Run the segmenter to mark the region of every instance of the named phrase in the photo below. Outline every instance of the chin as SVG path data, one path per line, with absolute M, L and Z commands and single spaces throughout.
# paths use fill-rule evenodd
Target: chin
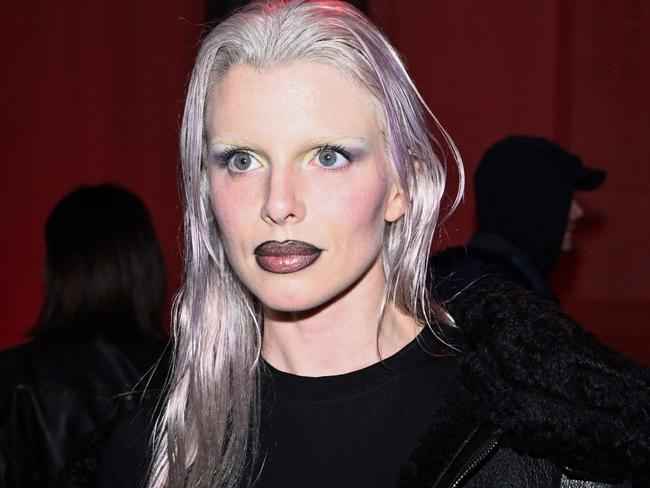
M 270 290 L 259 290 L 257 297 L 266 309 L 280 313 L 307 313 L 316 312 L 336 300 L 346 288 L 342 290 L 336 289 L 324 289 L 314 290 L 314 286 L 277 286 Z
M 328 298 L 311 296 L 295 296 L 286 295 L 282 296 L 266 296 L 258 297 L 265 308 L 278 313 L 297 313 L 315 311 L 330 300 L 326 299 Z

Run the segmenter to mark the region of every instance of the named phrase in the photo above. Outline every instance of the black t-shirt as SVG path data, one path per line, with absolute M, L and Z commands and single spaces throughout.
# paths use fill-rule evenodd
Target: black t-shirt
M 442 394 L 456 367 L 456 358 L 440 346 L 429 330 L 425 329 L 418 337 L 393 356 L 361 370 L 341 375 L 322 377 L 303 377 L 282 372 L 264 362 L 262 376 L 262 406 L 259 459 L 254 474 L 256 488 L 383 487 L 392 486 L 398 477 L 401 468 L 413 451 L 420 436 L 434 417 L 436 409 L 442 399 Z M 149 435 L 144 421 L 148 416 L 143 414 L 141 422 L 129 422 L 128 426 L 120 429 L 110 442 L 102 460 L 101 487 L 135 487 L 145 474 L 145 458 Z
M 434 346 L 432 334 L 428 332 L 394 355 L 380 363 L 348 374 L 315 378 L 298 376 L 281 372 L 267 365 L 263 383 L 263 416 L 261 422 L 261 456 L 264 462 L 259 479 L 259 487 L 376 487 L 391 486 L 398 477 L 400 469 L 414 449 L 418 438 L 430 422 L 455 362 L 450 356 L 438 357 L 430 355 Z

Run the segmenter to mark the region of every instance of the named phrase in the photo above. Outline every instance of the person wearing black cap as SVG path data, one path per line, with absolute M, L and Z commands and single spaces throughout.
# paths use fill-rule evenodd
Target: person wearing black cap
M 543 298 L 556 300 L 554 293 L 546 283 L 561 253 L 573 249 L 573 232 L 578 221 L 585 214 L 574 196 L 576 191 L 592 191 L 604 182 L 606 174 L 603 170 L 586 167 L 579 156 L 571 153 L 548 139 L 534 136 L 510 136 L 490 146 L 481 160 L 474 178 L 478 230 L 467 246 L 448 249 L 431 259 L 431 271 L 439 298 L 448 299 L 471 283 L 486 275 L 497 274 L 522 284 Z

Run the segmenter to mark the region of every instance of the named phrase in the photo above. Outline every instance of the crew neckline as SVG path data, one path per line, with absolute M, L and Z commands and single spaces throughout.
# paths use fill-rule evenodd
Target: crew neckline
M 433 362 L 447 363 L 453 358 L 453 354 L 439 342 L 429 327 L 425 326 L 415 338 L 394 354 L 375 363 L 360 369 L 342 374 L 314 377 L 297 375 L 279 370 L 263 359 L 262 382 L 264 391 L 272 391 L 275 396 L 290 400 L 307 401 L 333 401 L 356 397 L 375 390 L 398 378 L 405 372 L 416 366 Z

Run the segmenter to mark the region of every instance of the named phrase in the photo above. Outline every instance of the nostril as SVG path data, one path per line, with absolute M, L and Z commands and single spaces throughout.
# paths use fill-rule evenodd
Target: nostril
M 268 197 L 264 203 L 261 212 L 262 219 L 270 223 L 281 225 L 293 221 L 300 220 L 303 213 L 303 206 L 297 197 L 295 191 L 295 186 L 287 184 L 287 181 L 280 184 L 272 185 L 269 189 Z

